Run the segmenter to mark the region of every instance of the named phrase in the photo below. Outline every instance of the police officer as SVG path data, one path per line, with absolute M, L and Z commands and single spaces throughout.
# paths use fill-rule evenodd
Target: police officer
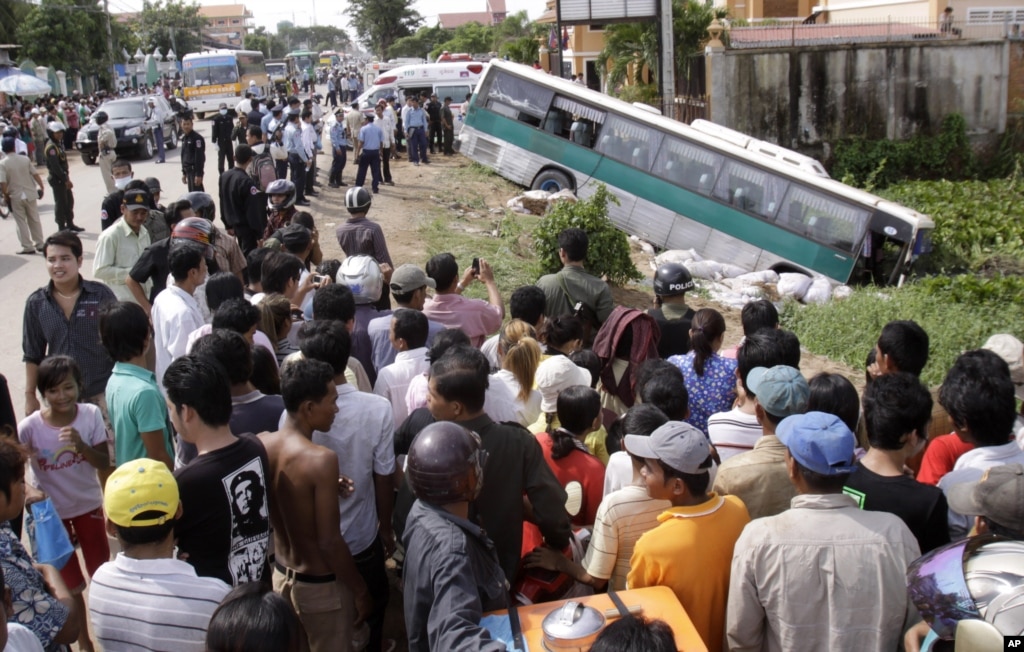
M 256 248 L 266 226 L 267 214 L 264 195 L 255 184 L 246 169 L 251 161 L 254 153 L 249 145 L 238 145 L 234 152 L 235 166 L 223 174 L 219 179 L 220 193 L 221 217 L 228 229 L 233 230 L 244 255 Z
M 685 304 L 685 293 L 694 288 L 694 282 L 686 267 L 677 263 L 667 263 L 658 267 L 654 279 L 655 307 L 646 312 L 656 320 L 661 332 L 661 336 L 658 346 L 659 354 L 663 360 L 672 355 L 686 354 L 690 349 L 689 333 L 695 312 Z
M 206 146 L 204 138 L 193 129 L 193 116 L 191 112 L 183 116 L 181 126 L 184 134 L 181 141 L 182 182 L 187 185 L 189 192 L 198 191 L 204 191 L 203 182 Z
M 108 195 L 113 193 L 117 190 L 112 175 L 112 169 L 113 163 L 116 159 L 116 152 L 117 138 L 115 133 L 108 123 L 108 113 L 99 110 L 94 116 L 94 120 L 99 126 L 97 138 L 98 154 L 97 159 Z
M 233 119 L 230 115 L 226 103 L 220 103 L 219 112 L 213 121 L 212 132 L 212 140 L 218 151 L 218 174 L 223 174 L 225 170 L 225 160 L 227 160 L 228 168 L 234 167 L 232 136 L 234 126 Z
M 53 193 L 55 219 L 59 230 L 84 231 L 82 227 L 75 225 L 73 221 L 73 213 L 74 199 L 72 191 L 73 185 L 69 177 L 69 169 L 65 150 L 62 144 L 65 128 L 62 122 L 55 120 L 47 124 L 47 133 L 48 139 L 44 149 L 48 175 L 47 179 Z M 113 183 L 112 179 L 108 173 L 108 179 Z

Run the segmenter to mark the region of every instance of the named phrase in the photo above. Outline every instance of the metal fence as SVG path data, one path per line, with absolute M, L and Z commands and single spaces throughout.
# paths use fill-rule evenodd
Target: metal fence
M 730 48 L 742 49 L 866 43 L 877 43 L 919 41 L 936 41 L 969 38 L 1016 38 L 1020 36 L 1021 30 L 1019 26 L 1008 21 L 1001 23 L 964 23 L 957 21 L 947 24 L 940 21 L 917 20 L 890 18 L 876 21 L 866 20 L 832 20 L 819 24 L 795 17 L 794 19 L 769 19 L 759 23 L 731 27 L 728 32 L 728 44 Z M 824 15 L 817 20 L 826 20 Z
M 707 95 L 687 95 L 683 96 L 675 96 L 674 101 L 663 104 L 662 109 L 663 115 L 688 124 L 697 119 L 707 119 L 708 115 L 708 99 Z

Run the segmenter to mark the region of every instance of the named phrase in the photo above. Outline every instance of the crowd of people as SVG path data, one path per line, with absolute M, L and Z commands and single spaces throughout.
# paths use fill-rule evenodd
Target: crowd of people
M 394 97 L 377 108 L 375 120 L 353 110 L 332 125 L 330 186 L 341 187 L 348 141 L 360 163 L 344 202 L 348 217 L 334 229 L 344 260 L 325 258 L 315 218 L 301 209 L 315 192 L 316 99 L 265 103 L 253 92 L 234 123 L 225 105 L 211 130 L 219 161 L 219 201 L 204 190 L 206 144 L 187 115 L 181 173 L 191 192 L 164 207 L 158 179 L 134 179 L 130 162 L 115 160 L 89 280 L 74 220 L 65 218 L 50 237 L 29 230 L 27 249 L 43 253 L 50 281 L 27 297 L 23 319 L 24 419 L 17 421 L 8 393 L 0 390 L 0 566 L 8 589 L 8 645 L 15 649 L 136 650 L 392 650 L 397 636 L 383 625 L 391 591 L 386 563 L 395 560 L 401 581 L 409 650 L 505 650 L 480 620 L 514 603 L 658 586 L 670 588 L 708 650 L 915 650 L 957 636 L 944 589 L 927 572 L 949 550 L 985 557 L 991 545 L 1024 540 L 1024 420 L 1016 401 L 1024 396 L 1024 344 L 1011 334 L 996 334 L 959 357 L 936 392 L 918 379 L 928 361 L 929 335 L 910 319 L 885 324 L 866 360 L 863 392 L 841 374 L 802 375 L 800 342 L 768 300 L 750 301 L 742 311 L 743 340 L 728 349 L 722 313 L 687 306 L 694 282 L 683 265 L 665 264 L 654 274 L 655 305 L 647 311 L 616 304 L 606 283 L 586 270 L 589 240 L 584 230 L 568 228 L 557 237 L 562 268 L 503 297 L 490 262 L 441 253 L 424 262 L 392 259 L 383 227 L 370 218 L 374 194 L 391 180 L 387 164 L 397 148 Z M 23 506 L 48 498 L 81 552 L 60 569 L 36 564 L 21 542 Z M 630 615 L 605 629 L 593 650 L 674 649 L 673 624 Z M 428 162 L 419 98 L 411 98 L 403 122 L 412 161 Z M 4 193 L 19 191 L 8 161 L 0 161 Z M 999 626 L 979 599 L 975 617 Z M 476 283 L 487 299 L 468 298 L 464 291 Z

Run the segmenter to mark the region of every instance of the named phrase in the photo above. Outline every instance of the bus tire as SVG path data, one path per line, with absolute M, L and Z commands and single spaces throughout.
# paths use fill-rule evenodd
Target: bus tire
M 549 192 L 557 192 L 564 189 L 574 190 L 570 177 L 561 171 L 552 169 L 548 169 L 543 171 L 536 176 L 530 189 L 537 190 L 543 190 Z

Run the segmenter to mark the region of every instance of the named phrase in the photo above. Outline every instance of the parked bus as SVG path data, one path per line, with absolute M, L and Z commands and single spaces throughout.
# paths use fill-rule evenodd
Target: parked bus
M 288 75 L 294 75 L 297 79 L 301 80 L 303 71 L 308 71 L 311 79 L 313 79 L 315 70 L 318 64 L 319 56 L 316 52 L 305 50 L 296 50 L 286 55 L 285 60 L 288 65 Z
M 332 67 L 340 64 L 341 60 L 340 55 L 334 51 L 324 51 L 319 53 L 319 65 L 321 66 Z
M 287 63 L 282 60 L 280 61 L 266 61 L 266 67 L 270 82 L 275 90 L 279 92 L 288 92 L 286 86 L 288 71 Z
M 886 241 L 897 245 L 900 252 L 886 281 L 901 284 L 915 258 L 930 250 L 930 235 L 935 223 L 927 216 L 829 178 L 817 162 L 785 149 L 707 123 L 698 129 L 526 66 L 494 60 L 478 84 L 457 143 L 460 152 L 519 185 L 552 191 L 567 188 L 586 198 L 603 182 L 620 202 L 609 206 L 610 219 L 621 229 L 666 249 L 694 249 L 707 259 L 731 263 L 751 271 L 767 269 L 819 274 L 841 283 L 849 281 L 859 263 L 878 275 L 877 261 Z
M 243 99 L 245 90 L 249 87 L 249 82 L 253 80 L 264 96 L 271 90 L 262 52 L 238 50 L 216 50 L 188 54 L 182 59 L 183 79 L 182 83 L 184 97 L 191 109 L 200 114 L 217 111 L 219 104 L 223 102 L 232 108 Z

